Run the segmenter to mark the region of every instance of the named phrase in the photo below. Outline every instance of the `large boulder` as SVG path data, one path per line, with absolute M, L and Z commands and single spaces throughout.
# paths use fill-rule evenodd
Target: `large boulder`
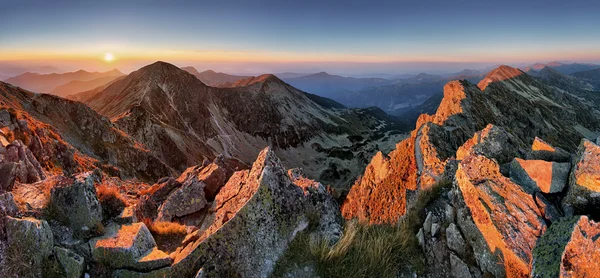
M 551 162 L 540 160 L 524 160 L 516 157 L 511 163 L 510 168 L 510 177 L 512 181 L 522 186 L 526 192 L 531 193 L 540 191 L 544 193 L 557 193 L 562 192 L 568 182 L 571 167 L 570 163 L 563 163 Z
M 164 203 L 159 207 L 157 219 L 161 221 L 170 221 L 175 217 L 180 217 L 199 211 L 205 207 L 208 203 L 205 197 L 204 189 L 205 185 L 203 182 L 193 178 L 192 178 L 185 181 L 181 187 L 173 191 L 167 198 Z
M 80 278 L 83 276 L 85 269 L 85 262 L 84 258 L 71 250 L 59 247 L 54 247 L 54 253 L 64 272 L 66 278 Z
M 531 195 L 525 192 L 521 187 L 502 175 L 499 170 L 499 166 L 495 161 L 480 155 L 471 155 L 462 160 L 456 173 L 455 182 L 455 206 L 457 210 L 457 222 L 467 241 L 472 248 L 477 264 L 483 272 L 488 272 L 497 277 L 523 277 L 529 275 L 532 250 L 537 240 L 546 229 L 544 220 Z
M 563 206 L 572 207 L 577 214 L 595 213 L 596 208 L 600 205 L 600 147 L 587 139 L 583 139 L 576 154 L 570 176 L 570 182 L 566 197 L 563 200 Z
M 87 236 L 101 225 L 102 217 L 102 209 L 97 197 L 94 184 L 100 179 L 94 172 L 86 172 L 75 176 L 72 178 L 64 179 L 59 182 L 51 189 L 49 208 L 54 211 L 53 217 L 60 222 L 64 223 L 81 236 Z
M 8 258 L 19 258 L 26 261 L 11 262 L 10 260 L 6 263 L 13 264 L 23 264 L 28 266 L 27 274 L 20 273 L 15 276 L 23 276 L 42 277 L 42 269 L 52 252 L 53 244 L 54 244 L 52 231 L 49 225 L 46 221 L 32 218 L 25 218 L 19 219 L 8 216 L 6 219 L 6 225 L 7 241 L 9 248 Z
M 537 278 L 546 277 L 597 277 L 600 266 L 600 224 L 589 220 L 587 216 L 575 216 L 577 217 L 565 218 L 552 224 L 546 232 L 539 240 L 533 252 L 533 256 L 531 277 Z
M 93 258 L 107 266 L 114 269 L 132 269 L 140 271 L 148 271 L 168 266 L 171 262 L 171 258 L 166 254 L 158 249 L 155 241 L 152 235 L 146 226 L 142 223 L 134 223 L 130 225 L 124 225 L 113 235 L 109 235 L 97 240 L 93 240 Z
M 237 171 L 220 190 L 212 205 L 204 227 L 188 237 L 184 243 L 184 247 L 172 254 L 174 261 L 169 270 L 170 276 L 193 277 L 201 267 L 208 277 L 265 277 L 271 273 L 275 264 L 297 233 L 309 226 L 305 214 L 306 209 L 305 198 L 301 188 L 293 184 L 277 157 L 270 148 L 265 148 L 259 155 L 251 170 Z M 147 277 L 154 277 L 165 269 L 143 274 Z M 124 271 L 119 273 L 126 275 Z

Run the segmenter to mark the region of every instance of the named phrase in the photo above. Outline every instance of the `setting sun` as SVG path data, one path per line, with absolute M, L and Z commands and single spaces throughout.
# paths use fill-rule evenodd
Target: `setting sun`
M 108 52 L 109 53 L 105 53 L 104 58 L 104 59 L 106 62 L 110 62 L 114 60 L 114 57 L 112 53 Z

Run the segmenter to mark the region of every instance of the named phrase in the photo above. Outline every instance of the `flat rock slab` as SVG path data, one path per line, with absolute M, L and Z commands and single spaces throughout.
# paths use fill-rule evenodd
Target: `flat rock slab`
M 93 256 L 95 260 L 99 261 L 108 266 L 115 269 L 124 268 L 147 270 L 147 264 L 137 264 L 140 259 L 148 255 L 150 251 L 156 248 L 156 243 L 147 227 L 142 223 L 133 223 L 135 224 L 121 226 L 116 235 L 97 240 L 93 247 Z
M 520 185 L 529 193 L 540 191 L 546 193 L 560 193 L 565 187 L 567 185 L 571 167 L 570 163 L 563 163 L 551 162 L 540 160 L 524 160 L 516 157 L 511 163 L 510 168 L 510 176 L 512 181 Z

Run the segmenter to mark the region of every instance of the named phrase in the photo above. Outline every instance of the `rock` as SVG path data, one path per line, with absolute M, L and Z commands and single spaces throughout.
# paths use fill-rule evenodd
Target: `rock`
M 531 277 L 596 277 L 598 269 L 600 268 L 600 224 L 589 220 L 587 216 L 578 216 L 576 217 L 566 218 L 553 223 L 543 236 L 539 240 L 533 252 L 533 259 Z
M 546 193 L 559 193 L 564 189 L 568 182 L 569 174 L 571 166 L 570 163 L 565 163 L 549 162 L 541 160 L 525 160 L 516 158 L 511 162 L 510 175 L 512 181 L 520 185 L 529 193 L 540 191 Z
M 293 183 L 304 191 L 307 206 L 306 213 L 309 217 L 309 221 L 314 222 L 310 224 L 316 224 L 315 232 L 311 233 L 311 238 L 319 240 L 324 240 L 329 246 L 333 246 L 340 238 L 343 232 L 343 220 L 338 203 L 335 200 L 327 191 L 325 187 L 320 183 L 305 177 L 301 169 L 296 168 L 288 170 L 288 175 Z
M 65 224 L 75 231 L 76 235 L 84 237 L 90 234 L 101 225 L 102 217 L 102 209 L 98 200 L 94 184 L 99 179 L 94 172 L 86 172 L 75 176 L 69 179 L 65 179 L 55 185 L 51 190 L 50 205 L 56 212 L 56 220 Z
M 7 192 L 12 191 L 13 187 L 16 177 L 17 168 L 17 164 L 13 162 L 0 162 L 0 193 L 3 192 Z
M 16 181 L 24 183 L 33 183 L 45 179 L 45 175 L 41 166 L 34 155 L 27 147 L 24 143 L 19 140 L 15 140 L 14 142 L 6 146 L 6 152 L 3 159 L 0 164 L 9 163 L 16 163 L 14 171 Z M 10 168 L 10 166 L 4 166 L 0 165 L 0 169 L 5 170 L 4 167 Z
M 146 226 L 142 223 L 135 223 L 130 225 L 124 225 L 113 235 L 96 240 L 93 246 L 93 258 L 114 269 L 126 268 L 141 271 L 148 271 L 161 268 L 167 266 L 171 263 L 171 258 L 163 252 L 157 249 L 155 240 Z
M 165 201 L 158 211 L 158 215 L 157 219 L 161 221 L 170 221 L 175 217 L 180 217 L 202 210 L 207 204 L 204 191 L 205 184 L 201 181 L 193 178 L 185 181 L 182 186 L 172 192 Z
M 439 233 L 441 226 L 437 223 L 433 223 L 431 226 L 431 236 L 433 237 L 437 236 L 438 232 Z
M 446 222 L 449 223 L 454 223 L 455 221 L 455 209 L 450 204 L 446 204 L 445 211 Z M 451 200 L 452 198 L 450 197 L 449 199 Z M 449 191 L 449 193 L 451 192 L 453 191 Z
M 424 248 L 425 242 L 424 233 L 423 228 L 420 228 L 416 236 L 419 244 L 422 248 Z
M 429 211 L 424 221 L 423 225 L 423 229 L 425 234 L 429 234 L 431 233 L 431 229 L 433 220 L 433 215 L 431 211 Z
M 17 252 L 21 254 L 29 254 L 25 258 L 31 261 L 21 262 L 23 261 L 13 263 L 22 263 L 31 266 L 30 272 L 36 277 L 42 277 L 42 267 L 52 253 L 53 243 L 53 237 L 51 229 L 48 223 L 44 220 L 39 220 L 32 218 L 24 218 L 20 219 L 7 216 L 6 221 L 7 245 L 15 248 L 9 250 L 9 252 Z M 18 257 L 24 257 L 14 254 Z
M 11 192 L 8 192 L 0 194 L 0 241 L 5 238 L 5 231 L 4 227 L 6 226 L 6 216 L 16 217 L 19 213 L 19 210 L 14 200 L 13 194 Z
M 527 193 L 518 185 L 512 182 L 501 174 L 497 163 L 483 156 L 476 155 L 465 158 L 460 164 L 456 174 L 455 183 L 459 192 L 456 197 L 454 207 L 458 208 L 457 217 L 457 222 L 466 240 L 473 249 L 475 258 L 482 271 L 492 273 L 495 277 L 512 276 L 528 276 L 530 272 L 531 253 L 536 241 L 546 229 L 546 225 L 531 195 Z
M 454 223 L 451 223 L 446 230 L 446 236 L 448 248 L 456 253 L 461 257 L 465 255 L 466 249 L 466 243 L 457 227 Z
M 305 198 L 301 188 L 293 184 L 277 157 L 271 149 L 267 148 L 260 153 L 251 170 L 240 171 L 235 173 L 217 195 L 211 209 L 207 227 L 198 231 L 196 235 L 185 240 L 188 244 L 171 256 L 175 258 L 169 275 L 186 277 L 195 275 L 200 268 L 204 268 L 208 277 L 219 276 L 266 277 L 271 273 L 276 262 L 284 252 L 296 233 L 306 228 L 308 223 L 305 213 Z
M 576 214 L 586 214 L 588 210 L 594 211 L 600 204 L 600 147 L 587 139 L 583 139 L 576 154 L 570 176 L 570 182 L 566 197 L 563 200 L 563 206 L 571 206 Z
M 571 154 L 564 150 L 560 148 L 556 148 L 544 141 L 539 137 L 535 137 L 530 151 L 527 156 L 527 159 L 532 160 L 540 160 L 560 162 L 569 162 L 571 158 Z
M 206 160 L 201 166 L 189 167 L 177 180 L 178 182 L 183 183 L 191 178 L 201 181 L 205 184 L 204 191 L 206 200 L 213 201 L 216 195 L 220 189 L 227 181 L 236 170 L 246 169 L 247 167 L 240 162 L 234 159 L 227 159 L 222 155 L 218 155 L 211 164 Z
M 120 215 L 115 218 L 114 221 L 120 224 L 131 224 L 135 222 L 139 222 L 135 214 L 135 207 L 133 206 L 127 206 L 120 214 Z
M 466 263 L 464 262 L 459 258 L 455 255 L 451 253 L 450 256 L 450 261 L 451 271 L 452 277 L 461 278 L 468 278 L 472 277 L 472 276 Z
M 553 222 L 557 220 L 561 217 L 561 215 L 557 208 L 544 197 L 540 192 L 536 192 L 534 195 L 534 199 L 541 213 L 545 219 L 551 222 Z
M 458 160 L 462 160 L 466 157 L 474 154 L 483 155 L 497 160 L 499 164 L 510 162 L 512 158 L 519 155 L 518 151 L 522 143 L 519 139 L 509 133 L 503 128 L 489 123 L 484 129 L 475 133 L 472 138 L 466 141 L 456 152 L 456 157 Z
M 72 251 L 71 250 L 59 247 L 54 247 L 54 253 L 63 269 L 67 278 L 80 278 L 83 276 L 85 269 L 85 263 L 84 258 Z
M 155 219 L 158 213 L 158 209 L 167 198 L 172 191 L 181 186 L 181 184 L 171 177 L 160 179 L 160 180 L 145 192 L 141 192 L 144 194 L 140 198 L 135 206 L 136 213 L 140 218 L 144 218 Z

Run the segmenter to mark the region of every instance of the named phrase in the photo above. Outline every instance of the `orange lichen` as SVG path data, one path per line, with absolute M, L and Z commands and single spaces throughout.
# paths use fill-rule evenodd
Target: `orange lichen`
M 600 223 L 593 222 L 588 220 L 587 216 L 582 216 L 573 230 L 569 243 L 565 247 L 561 260 L 560 277 L 598 277 L 598 269 L 600 269 Z
M 542 192 L 550 193 L 553 175 L 553 171 L 552 162 L 549 162 L 541 160 L 524 160 L 516 157 L 516 161 L 520 166 L 527 174 L 537 185 Z
M 99 247 L 110 248 L 129 248 L 134 245 L 135 240 L 139 233 L 143 225 L 139 223 L 135 223 L 131 225 L 123 225 L 120 229 L 115 237 L 111 237 L 98 240 L 95 245 L 95 248 L 101 248 Z
M 585 187 L 593 191 L 600 191 L 600 163 L 597 162 L 600 161 L 600 147 L 588 140 L 584 140 L 583 145 L 582 156 L 577 164 L 575 169 L 574 176 L 576 179 L 576 184 L 580 186 Z

